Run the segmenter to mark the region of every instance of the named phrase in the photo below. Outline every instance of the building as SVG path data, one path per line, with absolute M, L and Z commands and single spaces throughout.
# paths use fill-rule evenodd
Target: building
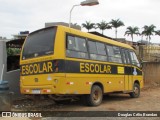
M 28 36 L 29 32 L 30 31 L 22 31 L 17 35 L 13 35 L 14 39 L 13 37 L 14 41 L 16 39 L 24 39 Z
M 11 41 L 7 42 L 7 48 L 10 48 L 8 47 L 13 48 L 21 48 L 23 44 L 26 37 L 28 36 L 29 32 L 30 31 L 21 31 L 19 34 L 15 35 L 13 35 L 13 39 Z
M 8 41 L 10 40 L 5 37 L 0 36 L 0 41 Z

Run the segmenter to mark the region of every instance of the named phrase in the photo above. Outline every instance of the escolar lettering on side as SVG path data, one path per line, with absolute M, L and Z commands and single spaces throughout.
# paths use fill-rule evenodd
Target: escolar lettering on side
M 21 68 L 22 72 L 21 70 L 22 75 L 38 74 L 41 73 L 48 73 L 53 72 L 53 67 L 51 66 L 53 66 L 52 62 L 45 62 L 41 63 L 38 63 L 26 65 L 23 65 Z
M 111 73 L 111 66 L 109 65 L 93 64 L 91 63 L 80 63 L 80 72 L 85 73 L 85 72 L 88 73 Z

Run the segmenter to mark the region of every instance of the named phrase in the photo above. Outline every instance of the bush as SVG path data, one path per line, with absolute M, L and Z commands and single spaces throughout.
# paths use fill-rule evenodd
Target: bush
M 21 54 L 20 53 L 20 49 L 18 48 L 7 48 L 7 56 L 12 56 Z

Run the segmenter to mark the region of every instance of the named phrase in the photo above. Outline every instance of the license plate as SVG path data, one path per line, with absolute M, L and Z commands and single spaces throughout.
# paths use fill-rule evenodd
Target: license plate
M 42 92 L 38 89 L 35 89 L 31 91 L 33 92 L 31 93 L 36 94 L 40 94 Z

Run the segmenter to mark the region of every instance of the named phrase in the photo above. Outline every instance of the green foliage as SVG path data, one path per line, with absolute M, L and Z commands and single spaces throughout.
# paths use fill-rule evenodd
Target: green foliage
M 81 25 L 88 30 L 89 33 L 89 30 L 95 28 L 95 24 L 90 22 L 91 21 L 87 21 Z
M 154 32 L 155 34 L 155 30 L 156 26 L 153 25 L 153 24 L 149 26 L 146 25 L 142 28 L 145 30 L 142 31 L 142 35 L 148 36 L 147 37 L 147 41 L 148 39 L 150 43 L 151 37 L 153 34 Z
M 20 49 L 18 48 L 7 48 L 7 56 L 12 56 L 21 54 L 20 53 Z
M 82 24 L 82 27 L 86 28 L 88 31 L 88 33 L 90 29 L 94 29 L 99 28 L 102 32 L 103 35 L 103 31 L 107 29 L 112 29 L 112 27 L 115 28 L 115 38 L 117 38 L 117 33 L 118 33 L 117 29 L 120 27 L 125 26 L 123 22 L 119 19 L 110 19 L 112 20 L 108 23 L 104 21 L 102 21 L 98 23 L 94 24 L 96 23 L 91 23 L 90 21 L 86 21 L 86 22 Z M 132 40 L 133 43 L 133 36 L 136 35 L 142 36 L 142 40 L 144 35 L 145 36 L 146 36 L 149 43 L 150 43 L 151 37 L 152 35 L 156 35 L 160 36 L 160 30 L 154 30 L 156 29 L 156 25 L 155 27 L 153 24 L 149 26 L 145 25 L 143 28 L 143 30 L 140 34 L 139 29 L 137 26 L 128 26 L 126 30 L 124 35 L 126 35 L 131 36 Z
M 156 30 L 158 31 L 155 31 L 155 35 L 159 35 L 160 37 L 160 30 Z
M 103 31 L 106 29 L 111 29 L 112 28 L 110 24 L 105 22 L 106 21 L 102 21 L 102 22 L 95 24 L 97 25 L 97 29 L 98 27 L 101 31 L 102 29 L 102 33 L 103 35 Z
M 115 36 L 117 39 L 117 28 L 122 27 L 120 26 L 124 26 L 124 24 L 121 20 L 117 19 L 116 20 L 112 19 L 110 22 L 111 25 L 113 25 L 111 26 L 115 28 Z
M 110 23 L 111 25 L 112 23 L 112 27 L 117 28 L 123 26 L 124 26 L 124 24 L 121 20 L 117 19 L 116 20 L 112 19 Z
M 125 35 L 129 35 L 128 36 L 130 35 L 132 39 L 132 43 L 133 41 L 133 35 L 140 35 L 139 30 L 139 28 L 137 27 L 133 27 L 129 26 L 128 28 L 127 26 L 127 29 L 125 33 Z

